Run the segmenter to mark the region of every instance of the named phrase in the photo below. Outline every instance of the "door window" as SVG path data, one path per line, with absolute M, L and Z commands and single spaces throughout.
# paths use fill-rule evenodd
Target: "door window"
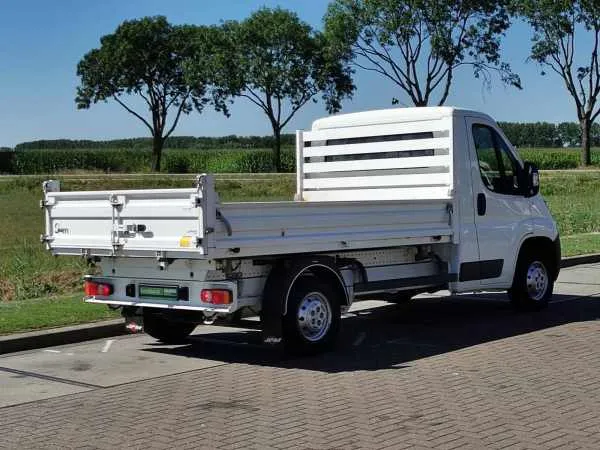
M 484 185 L 490 190 L 497 193 L 510 195 L 519 194 L 518 171 L 518 163 L 513 155 L 504 141 L 496 131 L 490 127 L 484 125 L 476 124 L 472 127 L 473 137 L 477 154 L 480 172 Z

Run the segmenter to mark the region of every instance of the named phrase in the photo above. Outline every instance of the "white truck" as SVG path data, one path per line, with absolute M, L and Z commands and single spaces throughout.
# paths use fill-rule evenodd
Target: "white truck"
M 303 353 L 320 351 L 334 344 L 343 314 L 356 299 L 381 298 L 396 302 L 405 301 L 420 293 L 448 289 L 453 293 L 507 289 L 514 306 L 534 310 L 547 306 L 560 266 L 560 243 L 557 227 L 539 192 L 539 175 L 533 164 L 523 163 L 496 123 L 486 114 L 448 107 L 390 109 L 332 116 L 315 121 L 310 132 L 297 131 L 297 192 L 294 202 L 221 203 L 215 191 L 213 175 L 199 175 L 195 187 L 187 189 L 122 190 L 61 192 L 57 181 L 45 181 L 43 205 L 47 223 L 42 240 L 54 255 L 82 255 L 101 266 L 101 274 L 84 278 L 85 301 L 120 307 L 129 324 L 166 343 L 182 341 L 200 324 L 248 310 L 260 315 L 264 343 L 283 344 L 288 351 Z

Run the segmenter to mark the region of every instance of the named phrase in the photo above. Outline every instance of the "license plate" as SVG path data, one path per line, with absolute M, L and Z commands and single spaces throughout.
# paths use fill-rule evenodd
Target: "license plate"
M 178 300 L 178 286 L 157 286 L 139 285 L 139 296 L 142 297 L 152 298 L 171 299 Z

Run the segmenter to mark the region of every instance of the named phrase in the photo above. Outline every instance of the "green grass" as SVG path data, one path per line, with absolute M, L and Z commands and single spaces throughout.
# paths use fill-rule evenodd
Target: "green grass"
M 569 235 L 561 237 L 561 245 L 562 253 L 564 257 L 596 253 L 600 253 L 600 234 L 580 234 L 578 235 Z
M 82 300 L 82 294 L 59 298 L 46 298 L 15 302 L 0 302 L 0 335 L 47 328 L 118 318 L 121 314 L 117 311 L 110 310 L 104 305 L 85 304 Z
M 43 230 L 43 216 L 39 206 L 40 194 L 24 190 L 5 192 L 0 191 L 0 256 L 0 299 L 5 301 L 41 297 L 45 295 L 57 295 L 72 292 L 80 286 L 81 275 L 87 270 L 85 260 L 78 258 L 56 258 L 44 249 L 38 239 Z
M 541 174 L 541 191 L 552 213 L 558 224 L 562 236 L 595 232 L 600 232 L 600 197 L 598 193 L 600 186 L 600 171 L 594 172 L 554 172 Z M 600 251 L 599 247 L 594 251 Z

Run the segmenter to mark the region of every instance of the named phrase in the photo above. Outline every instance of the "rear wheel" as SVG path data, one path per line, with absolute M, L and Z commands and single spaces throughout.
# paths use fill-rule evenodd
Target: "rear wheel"
M 549 270 L 549 265 L 545 258 L 533 254 L 533 252 L 525 252 L 519 259 L 515 272 L 513 284 L 508 293 L 512 303 L 517 309 L 528 310 L 539 310 L 547 307 L 549 300 L 552 296 L 554 284 L 553 277 Z
M 311 354 L 320 352 L 332 347 L 338 334 L 340 322 L 340 300 L 334 289 L 315 278 L 308 278 L 295 284 L 288 299 L 287 310 L 283 318 L 283 329 L 284 345 L 289 352 L 297 354 Z
M 167 344 L 175 344 L 183 342 L 193 331 L 196 327 L 196 324 L 192 323 L 171 320 L 159 313 L 153 312 L 148 310 L 144 310 L 143 329 L 147 334 L 160 341 Z

